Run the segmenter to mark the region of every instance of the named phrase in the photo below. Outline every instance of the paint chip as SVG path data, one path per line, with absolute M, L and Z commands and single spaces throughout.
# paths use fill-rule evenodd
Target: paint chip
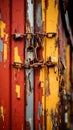
M 18 54 L 18 47 L 15 47 L 14 50 L 14 62 L 21 62 L 20 56 Z
M 8 60 L 7 59 L 7 44 L 4 44 L 4 61 Z
M 3 42 L 0 38 L 0 52 L 3 52 Z
M 20 99 L 20 85 L 16 85 L 16 88 L 17 98 Z

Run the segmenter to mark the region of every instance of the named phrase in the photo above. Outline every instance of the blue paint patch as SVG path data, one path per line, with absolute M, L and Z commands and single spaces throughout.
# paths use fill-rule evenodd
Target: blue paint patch
M 40 3 L 38 6 L 37 13 L 36 11 L 37 15 L 37 20 L 36 18 L 37 22 L 38 27 L 42 26 L 42 16 L 41 18 L 42 14 L 42 7 Z
M 0 38 L 0 62 L 2 62 L 2 58 L 3 46 L 3 42 Z
M 40 121 L 40 117 L 42 116 L 42 105 L 39 100 L 38 105 L 38 118 Z
M 0 62 L 2 62 L 2 53 L 0 53 Z
M 3 52 L 3 42 L 0 38 L 0 52 Z

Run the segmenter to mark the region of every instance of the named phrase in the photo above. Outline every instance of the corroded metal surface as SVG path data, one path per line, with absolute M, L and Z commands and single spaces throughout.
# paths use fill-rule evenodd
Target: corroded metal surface
M 26 83 L 26 129 L 30 129 L 33 130 L 34 128 L 33 118 L 34 116 L 34 72 L 33 67 L 32 69 L 28 69 L 26 70 L 25 68 Z M 34 2 L 31 0 L 27 0 L 26 3 L 26 33 L 33 33 L 34 29 Z M 33 44 L 33 40 L 30 35 L 31 34 L 29 34 L 26 40 L 25 51 L 25 63 L 28 64 L 29 64 L 29 61 L 32 61 L 34 57 L 33 46 L 32 48 Z M 27 125 L 28 124 L 30 125 Z
M 44 95 L 44 99 L 45 97 L 44 102 L 44 129 L 48 130 L 48 129 L 52 130 L 50 129 L 56 129 L 54 121 L 55 119 L 55 113 L 56 105 L 58 101 L 58 84 L 59 86 L 58 77 L 58 67 L 57 65 L 54 67 L 48 67 L 48 68 L 46 67 L 44 72 L 45 74 L 45 79 L 44 92 L 45 90 Z M 46 62 L 48 58 L 52 58 L 50 59 L 57 63 L 58 65 L 58 41 L 57 43 L 58 37 L 58 31 L 57 29 L 58 25 L 57 27 L 58 23 L 58 4 L 55 5 L 55 1 L 51 0 L 48 0 L 48 6 L 45 10 L 45 31 L 48 32 L 52 32 L 56 33 L 55 37 L 53 37 L 50 39 L 46 38 L 45 45 L 44 54 Z
M 0 0 L 0 130 L 48 130 L 57 129 L 59 130 L 64 128 L 64 126 L 68 128 L 70 127 L 70 122 L 68 122 L 68 116 L 73 113 L 73 85 L 73 50 L 68 43 L 70 39 L 67 39 L 65 35 L 65 29 L 63 26 L 63 21 L 60 14 L 58 6 L 59 2 L 58 0 L 20 0 L 22 1 L 16 0 Z M 67 10 L 67 5 L 66 0 L 64 0 L 64 10 Z M 71 76 L 69 75 L 71 70 Z M 69 89 L 71 85 L 71 90 Z M 72 113 L 67 112 L 71 111 Z M 59 11 L 59 16 L 58 14 Z M 71 54 L 71 59 L 70 57 Z
M 43 81 L 40 81 L 40 68 L 37 69 L 39 70 L 35 70 L 34 77 L 34 85 L 35 89 L 33 90 L 35 90 L 34 94 L 35 92 L 34 98 L 35 104 L 34 108 L 35 106 L 35 113 L 34 117 L 35 117 L 34 121 L 35 125 L 35 130 L 38 130 L 36 129 L 41 130 L 42 130 L 43 123 L 42 112 L 42 93 L 43 91 L 41 87 L 41 82 Z M 34 2 L 34 21 L 35 19 L 34 24 L 34 31 L 40 33 L 42 33 L 42 1 L 40 0 L 38 0 Z M 38 54 L 37 58 L 38 62 L 43 59 L 42 52 L 43 51 L 42 48 L 44 48 L 40 45 L 42 45 L 42 40 L 39 47 L 37 46 L 36 45 L 37 50 L 37 54 Z M 39 42 L 38 40 L 37 42 Z

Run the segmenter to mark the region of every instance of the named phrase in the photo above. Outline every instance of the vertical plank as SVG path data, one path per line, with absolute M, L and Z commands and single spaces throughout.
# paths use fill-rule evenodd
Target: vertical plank
M 43 71 L 42 69 L 41 75 L 43 83 L 42 86 L 43 84 L 43 91 L 42 102 L 43 108 L 42 106 L 43 110 L 43 130 L 46 129 L 46 92 L 45 94 L 46 86 L 46 66 L 44 66 Z M 42 29 L 43 33 L 46 33 L 46 5 L 48 8 L 48 1 L 49 0 L 45 1 L 42 0 Z M 44 62 L 46 62 L 46 38 L 44 38 L 43 41 L 43 52 Z
M 11 98 L 12 98 L 11 101 L 11 107 L 12 111 L 11 109 L 12 114 L 11 119 L 12 122 L 11 127 L 12 130 L 21 130 L 25 129 L 25 124 L 24 126 L 25 118 L 25 108 L 24 110 L 25 102 L 25 88 L 24 84 L 25 86 L 24 79 L 24 71 L 23 69 L 19 70 L 21 69 L 16 69 L 12 67 L 12 73 L 11 77 L 12 75 L 11 81 L 12 79 Z M 12 24 L 12 34 L 17 33 L 22 34 L 20 33 L 24 34 L 25 30 L 25 8 L 24 4 L 25 6 L 25 1 L 23 0 L 22 1 L 16 0 L 12 0 L 12 22 L 11 20 Z M 12 39 L 12 49 L 11 47 L 12 51 L 11 60 L 12 63 L 15 62 L 23 63 L 24 61 L 24 40 L 19 41 L 21 40 L 16 41 Z
M 9 130 L 10 128 L 10 1 L 8 0 L 6 1 L 0 0 L 0 130 Z
M 35 94 L 34 99 L 34 110 L 35 114 L 34 112 L 34 118 L 35 130 L 41 130 L 43 125 L 42 118 L 42 94 L 43 90 L 41 86 L 42 82 L 41 78 L 42 76 L 40 71 L 41 71 L 39 67 L 38 69 L 34 71 L 34 96 Z M 34 32 L 37 33 L 42 33 L 42 1 L 40 0 L 38 0 L 34 2 Z M 38 58 L 36 62 L 41 62 L 39 61 L 43 59 L 43 54 L 42 53 L 43 49 L 43 45 L 41 46 L 42 45 L 38 46 L 37 51 L 37 56 L 38 54 L 37 58 Z M 42 44 L 42 40 L 41 43 L 39 44 Z M 36 42 L 39 43 L 39 41 Z M 34 46 L 37 47 L 37 45 Z
M 57 40 L 58 36 L 58 27 L 57 29 L 58 25 L 58 7 L 57 2 L 55 6 L 55 1 L 51 0 L 47 0 L 46 3 L 46 13 L 45 11 L 46 15 L 46 33 L 48 32 L 52 32 L 56 33 L 56 36 L 51 38 L 52 39 L 46 38 L 46 47 L 45 51 L 46 55 L 46 62 L 50 56 L 51 60 L 52 61 L 58 64 L 58 44 Z M 45 93 L 46 97 L 46 113 L 47 111 L 46 116 L 46 130 L 53 129 L 54 129 L 53 126 L 53 121 L 51 119 L 51 114 L 52 110 L 54 114 L 55 113 L 56 105 L 58 101 L 58 84 L 59 86 L 58 77 L 58 66 L 55 66 L 55 69 L 54 67 L 50 67 L 47 69 L 46 67 L 46 75 L 48 70 L 48 77 L 49 81 L 48 82 L 48 86 L 50 90 L 50 94 Z M 45 92 L 47 92 L 47 78 L 46 79 L 46 83 L 45 90 L 46 88 Z M 55 70 L 56 68 L 56 72 Z M 47 77 L 47 75 L 45 76 Z
M 25 69 L 26 83 L 26 129 L 30 129 L 33 130 L 34 128 L 33 118 L 34 116 L 34 70 L 32 69 L 27 69 L 26 71 Z M 34 9 L 33 11 L 34 5 L 34 1 L 32 0 L 27 0 L 26 3 L 26 33 L 34 33 Z M 26 63 L 28 64 L 31 59 L 32 62 L 34 55 L 33 49 L 30 50 L 29 44 L 31 44 L 32 47 L 33 43 L 33 39 L 29 40 L 31 39 L 29 37 L 26 41 L 25 52 L 25 63 Z

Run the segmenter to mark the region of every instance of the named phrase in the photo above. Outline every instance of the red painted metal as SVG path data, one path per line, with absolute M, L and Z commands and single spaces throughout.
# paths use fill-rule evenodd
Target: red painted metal
M 9 130 L 10 128 L 10 41 L 9 43 L 10 39 L 9 37 L 10 35 L 10 8 L 9 4 L 10 6 L 10 1 L 8 0 L 6 1 L 0 0 L 0 21 L 4 22 L 6 26 L 5 25 L 4 33 L 7 33 L 8 35 L 7 41 L 5 38 L 7 36 L 1 37 L 1 34 L 0 37 L 1 41 L 2 39 L 3 45 L 4 47 L 4 42 L 7 46 L 7 59 L 8 60 L 4 61 L 4 52 L 2 52 L 2 62 L 0 62 L 0 110 L 2 106 L 3 108 L 4 120 L 3 122 L 3 118 L 0 112 L 0 130 Z M 2 33 L 1 31 L 0 29 L 0 33 Z
M 11 118 L 12 123 L 11 126 L 12 130 L 21 130 L 25 129 L 25 123 L 24 125 L 25 117 L 25 110 L 24 108 L 25 104 L 24 100 L 25 100 L 24 94 L 25 90 L 24 81 L 24 71 L 23 69 L 19 70 L 17 70 L 13 68 L 12 69 L 12 80 L 11 78 L 12 82 L 11 99 L 12 99 L 11 102 L 12 115 Z M 17 0 L 12 0 L 12 34 L 16 33 L 20 33 L 24 34 L 25 32 L 25 6 L 24 8 L 25 3 L 24 0 L 21 1 Z M 22 63 L 24 62 L 24 40 L 18 41 L 16 41 L 12 39 L 12 49 L 11 47 L 12 51 L 11 49 L 12 53 L 11 57 L 12 61 L 13 64 L 14 60 L 14 55 L 15 57 L 14 50 L 16 46 L 18 49 L 18 58 L 19 56 Z M 17 96 L 16 91 L 15 93 L 16 85 L 19 85 L 20 87 L 20 97 L 18 100 Z
M 20 41 L 14 41 L 11 36 L 11 34 L 18 33 L 24 33 L 25 31 L 25 6 L 24 8 L 25 3 L 24 0 L 20 1 L 16 0 L 8 0 L 6 1 L 0 0 L 0 21 L 1 21 L 6 25 L 4 29 L 4 37 L 1 37 L 1 27 L 0 30 L 0 41 L 2 41 L 3 47 L 5 43 L 7 46 L 7 60 L 4 60 L 4 50 L 2 50 L 2 53 L 0 51 L 0 55 L 2 54 L 2 61 L 0 61 L 0 96 L 0 130 L 16 130 L 25 129 L 25 123 L 24 125 L 25 117 L 25 101 L 24 103 L 25 98 L 24 93 L 25 93 L 24 78 L 24 70 L 17 70 L 12 67 L 11 68 L 11 63 L 15 62 L 14 61 L 15 54 L 14 52 L 14 48 L 17 47 L 18 51 L 18 57 L 20 57 L 22 63 L 23 61 L 24 63 L 24 40 Z M 20 97 L 18 100 L 16 90 L 16 85 L 19 85 L 20 87 Z M 7 40 L 4 38 L 6 38 L 5 34 L 8 34 Z M 0 27 L 2 26 L 1 24 Z

